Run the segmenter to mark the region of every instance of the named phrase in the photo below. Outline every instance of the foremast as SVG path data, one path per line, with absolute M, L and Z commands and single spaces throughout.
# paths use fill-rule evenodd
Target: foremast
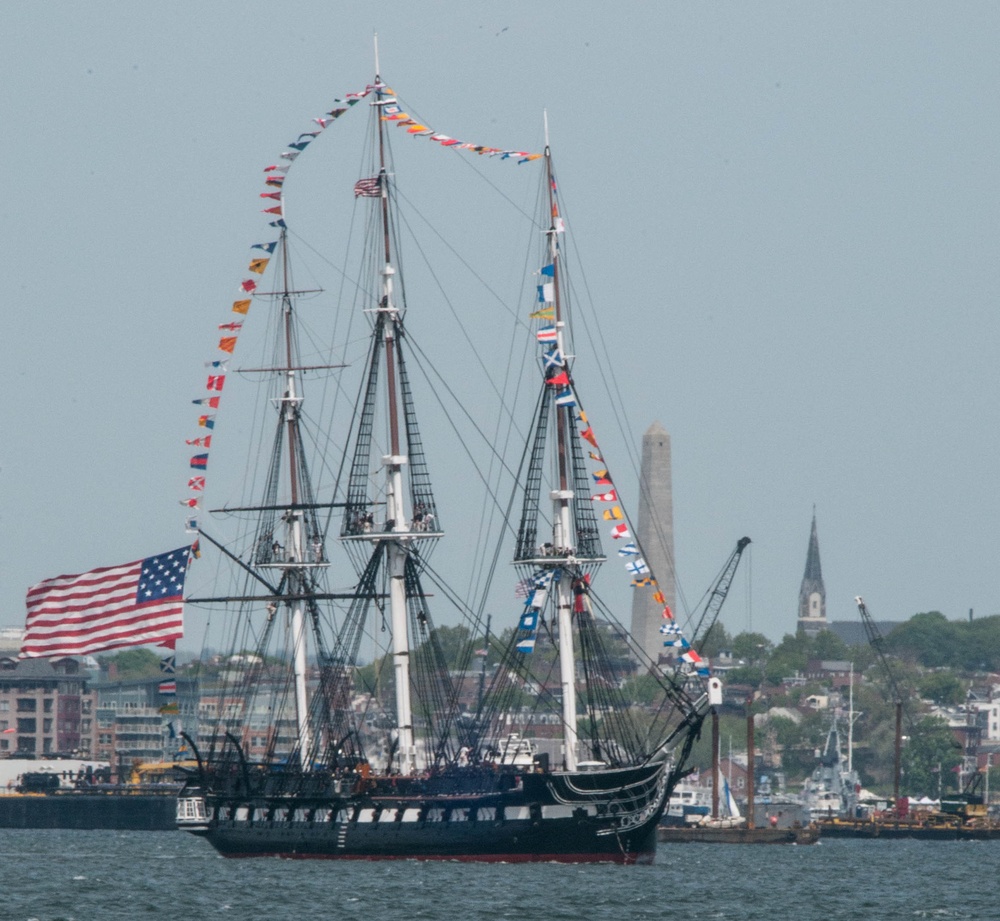
M 299 420 L 302 399 L 298 391 L 296 374 L 297 362 L 294 352 L 293 317 L 293 306 L 287 246 L 287 230 L 283 227 L 280 238 L 283 279 L 281 303 L 285 366 L 283 372 L 285 386 L 279 405 L 286 430 L 289 468 L 290 507 L 285 517 L 288 577 L 297 587 L 302 580 L 294 569 L 306 560 L 306 542 L 304 532 L 299 477 L 301 459 L 296 456 L 300 443 Z M 307 681 L 308 655 L 302 596 L 304 592 L 298 591 L 299 598 L 292 602 L 290 614 L 292 642 L 293 670 L 298 747 L 303 763 L 307 759 L 311 746 Z
M 321 505 L 316 501 L 303 446 L 302 416 L 303 392 L 300 375 L 307 369 L 301 365 L 297 345 L 297 327 L 294 298 L 299 292 L 293 290 L 286 228 L 282 227 L 276 249 L 281 266 L 280 281 L 271 295 L 278 306 L 277 343 L 272 366 L 243 370 L 247 373 L 275 374 L 279 383 L 273 400 L 278 416 L 263 500 L 258 505 L 221 510 L 231 512 L 250 512 L 259 515 L 251 558 L 243 568 L 268 594 L 202 600 L 241 602 L 265 601 L 267 613 L 265 637 L 271 633 L 282 606 L 291 643 L 292 688 L 296 732 L 295 751 L 302 768 L 307 768 L 316 755 L 315 746 L 323 741 L 310 724 L 311 703 L 308 687 L 309 635 L 318 599 L 333 597 L 319 588 L 317 572 L 327 567 L 323 530 L 316 514 Z M 316 653 L 322 658 L 325 654 L 317 636 Z M 268 574 L 269 570 L 280 574 L 278 581 Z
M 523 507 L 514 562 L 527 575 L 531 590 L 528 605 L 541 617 L 547 595 L 553 603 L 557 630 L 561 716 L 564 745 L 563 762 L 567 770 L 576 770 L 579 759 L 577 664 L 578 652 L 573 635 L 585 620 L 593 622 L 589 594 L 590 578 L 604 559 L 592 504 L 587 500 L 588 481 L 576 425 L 586 417 L 577 411 L 578 405 L 571 373 L 560 239 L 564 231 L 558 204 L 550 147 L 546 144 L 544 156 L 547 209 L 543 221 L 545 239 L 538 297 L 541 307 L 532 316 L 542 321 L 536 335 L 542 346 L 543 382 L 536 417 L 525 486 Z M 549 483 L 549 513 L 543 509 L 542 483 Z M 527 652 L 534 648 L 534 639 L 518 650 Z M 547 526 L 551 530 L 551 540 L 541 536 Z

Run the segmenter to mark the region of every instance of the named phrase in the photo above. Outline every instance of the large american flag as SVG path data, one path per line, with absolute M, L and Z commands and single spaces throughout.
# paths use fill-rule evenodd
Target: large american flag
M 40 582 L 28 590 L 26 632 L 20 654 L 22 658 L 89 654 L 106 650 L 139 645 L 170 645 L 183 635 L 183 586 L 191 551 L 188 545 L 175 550 L 119 566 L 101 568 L 77 575 L 64 575 Z

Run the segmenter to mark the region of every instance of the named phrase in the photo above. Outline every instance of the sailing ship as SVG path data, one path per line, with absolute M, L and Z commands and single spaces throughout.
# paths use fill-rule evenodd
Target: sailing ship
M 665 671 L 650 662 L 596 593 L 595 578 L 605 558 L 599 524 L 608 520 L 616 538 L 629 533 L 607 470 L 591 473 L 586 455 L 601 459 L 591 426 L 581 408 L 567 323 L 564 233 L 552 158 L 546 140 L 535 239 L 540 276 L 530 344 L 537 397 L 513 498 L 490 514 L 513 539 L 521 609 L 508 629 L 492 634 L 483 602 L 463 602 L 429 562 L 449 507 L 435 495 L 417 414 L 399 249 L 399 185 L 404 182 L 391 154 L 392 122 L 412 126 L 394 92 L 379 78 L 329 116 L 364 98 L 370 109 L 370 165 L 354 187 L 356 201 L 369 212 L 368 251 L 359 280 L 360 310 L 370 324 L 364 371 L 341 457 L 322 452 L 333 442 L 311 430 L 302 380 L 310 374 L 334 379 L 336 361 L 309 361 L 301 355 L 300 294 L 292 283 L 290 229 L 279 217 L 272 327 L 275 339 L 270 365 L 242 370 L 271 381 L 272 435 L 262 468 L 263 491 L 255 501 L 218 510 L 219 518 L 243 524 L 235 538 L 223 539 L 202 525 L 202 550 L 216 548 L 245 582 L 242 588 L 187 601 L 236 609 L 233 654 L 222 660 L 211 697 L 218 717 L 211 733 L 187 737 L 198 764 L 178 799 L 178 825 L 230 857 L 405 858 L 487 861 L 650 862 L 655 852 L 656 828 L 709 708 L 704 672 L 684 662 Z M 466 615 L 470 641 L 451 659 L 431 614 L 431 594 L 445 597 Z M 638 664 L 660 684 L 658 704 L 640 713 L 622 690 L 622 671 L 635 674 Z M 631 539 L 627 557 L 640 586 L 656 588 Z M 363 663 L 362 640 L 385 638 L 383 654 Z M 533 161 L 537 155 L 462 144 L 478 152 Z M 341 472 L 322 490 L 314 484 L 315 470 Z M 540 728 L 561 730 L 559 742 L 541 738 Z M 432 141 L 458 143 L 416 124 Z M 469 501 L 470 483 L 455 483 L 462 501 Z M 347 562 L 332 561 L 336 535 Z

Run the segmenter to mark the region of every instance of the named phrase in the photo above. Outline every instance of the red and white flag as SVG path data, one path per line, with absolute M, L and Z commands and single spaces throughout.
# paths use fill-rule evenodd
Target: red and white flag
M 83 574 L 59 576 L 37 584 L 28 590 L 26 633 L 20 653 L 21 658 L 75 655 L 86 655 L 105 650 L 149 644 L 170 646 L 183 635 L 183 586 L 191 551 L 188 545 L 169 552 L 119 566 L 99 568 Z
M 381 197 L 381 185 L 380 176 L 370 178 L 366 178 L 356 181 L 354 188 L 354 193 L 355 197 Z

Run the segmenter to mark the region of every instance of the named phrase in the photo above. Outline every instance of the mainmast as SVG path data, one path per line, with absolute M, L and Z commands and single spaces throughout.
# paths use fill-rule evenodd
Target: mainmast
M 381 458 L 386 474 L 386 530 L 395 536 L 387 542 L 387 558 L 390 583 L 390 614 L 397 722 L 397 761 L 400 773 L 407 775 L 415 772 L 416 764 L 410 684 L 410 647 L 408 635 L 405 572 L 410 529 L 403 502 L 403 480 L 402 469 L 409 459 L 401 452 L 395 360 L 395 337 L 399 322 L 399 311 L 394 301 L 393 282 L 395 270 L 392 264 L 390 237 L 388 189 L 388 174 L 386 169 L 384 125 L 381 116 L 381 106 L 386 104 L 379 74 L 375 74 L 376 100 L 373 104 L 378 107 L 379 177 L 384 260 L 381 272 L 381 295 L 377 312 L 384 316 L 384 347 L 390 454 Z
M 375 224 L 376 249 L 366 311 L 374 316 L 367 375 L 355 416 L 354 443 L 341 536 L 346 541 L 367 543 L 373 547 L 366 564 L 359 569 L 358 606 L 350 618 L 360 639 L 363 620 L 377 597 L 376 580 L 388 579 L 389 658 L 394 671 L 395 721 L 390 760 L 392 771 L 407 775 L 417 771 L 417 745 L 414 712 L 418 711 L 420 727 L 430 744 L 424 751 L 429 761 L 441 758 L 448 739 L 435 722 L 442 709 L 438 704 L 452 699 L 445 672 L 428 675 L 417 666 L 440 665 L 436 659 L 414 664 L 410 650 L 430 637 L 433 629 L 420 584 L 421 564 L 417 547 L 442 535 L 418 425 L 414 398 L 405 359 L 404 290 L 397 280 L 396 228 L 392 193 L 391 148 L 385 123 L 407 117 L 400 114 L 398 102 L 376 72 L 372 110 L 375 123 L 373 150 L 377 151 L 376 173 L 356 182 L 355 195 L 378 200 L 378 210 L 370 215 Z

